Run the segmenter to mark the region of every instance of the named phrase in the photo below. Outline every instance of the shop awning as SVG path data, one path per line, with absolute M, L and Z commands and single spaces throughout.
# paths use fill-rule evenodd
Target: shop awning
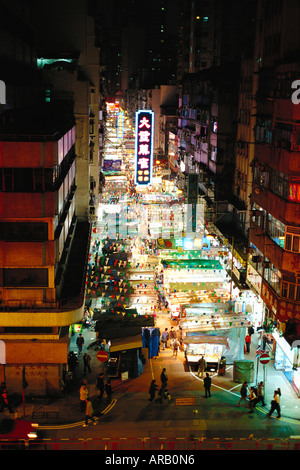
M 206 269 L 223 270 L 224 269 L 221 263 L 217 260 L 198 259 L 168 260 L 165 259 L 160 262 L 163 264 L 165 268 L 178 269 Z
M 137 336 L 133 336 L 125 338 L 113 339 L 111 343 L 110 352 L 114 352 L 126 350 L 130 349 L 141 348 L 142 346 L 142 339 L 141 335 L 135 335 Z
M 251 316 L 244 314 L 227 314 L 215 313 L 211 314 L 187 317 L 180 320 L 180 325 L 184 331 L 201 331 L 225 329 L 238 328 L 243 328 L 251 326 L 252 322 Z
M 199 335 L 195 336 L 188 336 L 182 341 L 186 344 L 198 344 L 202 343 L 209 344 L 220 344 L 225 346 L 228 347 L 228 342 L 227 338 L 220 336 Z

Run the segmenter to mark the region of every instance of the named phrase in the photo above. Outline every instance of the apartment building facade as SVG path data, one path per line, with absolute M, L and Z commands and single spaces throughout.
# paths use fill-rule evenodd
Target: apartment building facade
M 84 310 L 84 296 L 92 211 L 100 191 L 99 178 L 101 135 L 99 131 L 101 123 L 99 84 L 99 50 L 95 45 L 95 29 L 85 1 L 76 4 L 82 13 L 68 11 L 67 5 L 60 5 L 60 19 L 66 47 L 62 50 L 62 41 L 53 27 L 58 15 L 53 9 L 54 20 L 47 16 L 47 29 L 42 20 L 37 28 L 37 18 L 44 18 L 44 12 L 31 8 L 31 2 L 16 2 L 15 8 L 5 5 L 0 23 L 0 37 L 9 44 L 15 44 L 15 48 L 8 48 L 0 54 L 1 64 L 6 64 L 4 77 L 7 88 L 6 107 L 1 109 L 0 148 L 1 185 L 0 190 L 1 205 L 0 228 L 1 259 L 0 298 L 0 340 L 5 350 L 5 362 L 0 364 L 0 381 L 6 380 L 10 390 L 21 391 L 23 366 L 28 384 L 26 392 L 36 395 L 60 395 L 61 380 L 66 372 L 70 339 L 73 324 L 81 321 Z M 44 30 L 46 44 L 54 49 L 49 50 L 37 39 Z M 26 81 L 22 83 L 17 72 L 20 66 Z M 56 39 L 47 43 L 46 29 Z M 71 12 L 78 21 L 69 23 Z M 67 37 L 75 39 L 72 45 Z M 14 25 L 22 26 L 17 31 Z

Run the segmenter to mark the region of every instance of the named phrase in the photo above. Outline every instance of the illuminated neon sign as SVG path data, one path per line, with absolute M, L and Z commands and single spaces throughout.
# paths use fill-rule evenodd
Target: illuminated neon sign
M 153 111 L 147 110 L 140 110 L 136 112 L 136 126 L 135 149 L 135 185 L 141 185 L 146 186 L 151 184 L 153 160 L 153 147 L 154 125 L 154 115 Z

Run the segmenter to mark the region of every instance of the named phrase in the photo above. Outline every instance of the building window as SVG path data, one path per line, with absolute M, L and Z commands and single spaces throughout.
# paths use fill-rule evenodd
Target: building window
M 269 177 L 269 173 L 266 171 L 264 166 L 258 166 L 254 168 L 254 172 L 253 179 L 255 183 L 265 188 L 268 188 Z
M 283 281 L 281 287 L 281 297 L 293 301 L 300 301 L 300 280 L 297 284 L 289 282 Z
M 285 225 L 270 214 L 268 216 L 268 234 L 273 241 L 282 248 L 284 249 L 285 235 Z
M 289 196 L 289 177 L 288 175 L 278 171 L 274 170 L 273 169 L 270 175 L 270 188 L 273 193 L 286 200 L 288 200 Z
M 257 272 L 261 275 L 262 275 L 263 271 L 263 254 L 258 250 L 256 246 L 251 243 L 250 246 L 250 250 L 249 260 Z
M 47 223 L 21 222 L 0 222 L 0 240 L 11 241 L 9 242 L 22 241 L 48 241 L 48 227 Z
M 264 275 L 263 276 L 265 280 L 279 296 L 280 294 L 280 273 L 278 269 L 270 262 L 267 260 L 265 263 Z
M 298 177 L 291 177 L 290 179 L 288 193 L 288 199 L 293 202 L 300 202 L 300 178 Z
M 3 287 L 48 287 L 48 269 L 21 268 L 17 268 L 13 269 L 7 268 L 9 269 L 3 269 Z
M 299 253 L 300 251 L 300 236 L 298 235 L 293 234 L 289 233 L 286 233 L 285 240 L 285 250 L 294 252 Z
M 254 203 L 252 207 L 252 222 L 254 223 L 264 231 L 266 230 L 266 221 L 267 215 L 266 211 L 255 203 Z
M 2 171 L 0 168 L 0 190 L 7 192 L 34 192 L 53 191 L 53 168 L 2 168 Z M 2 172 L 2 178 L 1 175 L 1 170 Z

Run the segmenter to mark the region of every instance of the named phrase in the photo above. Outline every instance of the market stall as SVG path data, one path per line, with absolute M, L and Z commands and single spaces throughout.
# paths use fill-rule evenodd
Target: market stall
M 169 305 L 179 305 L 196 303 L 201 302 L 227 302 L 230 298 L 230 287 L 226 276 L 226 272 L 218 260 L 196 259 L 180 259 L 174 260 L 162 259 L 161 263 L 164 269 L 164 287 Z
M 207 365 L 206 371 L 217 371 L 219 366 L 220 361 L 224 354 L 224 352 L 228 346 L 228 342 L 227 338 L 219 336 L 209 336 L 198 334 L 200 335 L 187 337 L 183 340 L 185 357 L 187 363 L 192 369 L 197 370 L 197 363 L 203 355 Z

